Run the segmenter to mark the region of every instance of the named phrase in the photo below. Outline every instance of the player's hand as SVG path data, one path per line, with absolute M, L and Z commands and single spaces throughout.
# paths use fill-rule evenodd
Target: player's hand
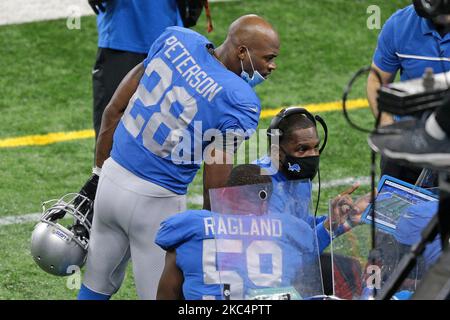
M 99 178 L 99 176 L 95 173 L 92 174 L 92 175 L 86 182 L 80 190 L 79 193 L 80 194 L 86 197 L 92 201 L 94 201 L 96 194 Z
M 89 212 L 87 217 L 90 222 L 92 222 L 93 212 L 93 205 L 95 198 L 99 179 L 99 175 L 100 169 L 96 168 L 91 176 L 79 191 L 80 196 L 77 197 L 74 201 L 74 205 L 77 206 L 81 204 L 78 209 L 83 213 Z M 89 198 L 90 202 L 82 201 L 86 198 L 83 197 Z
M 381 126 L 381 127 L 390 125 L 394 123 L 394 118 L 391 114 L 383 113 L 382 113 L 379 126 Z
M 77 207 L 80 212 L 84 214 L 87 212 L 89 212 L 87 217 L 90 222 L 92 222 L 93 208 L 93 202 L 95 198 L 99 177 L 96 173 L 93 173 L 91 177 L 88 180 L 83 186 L 78 193 L 79 195 L 74 199 L 73 204 Z M 64 218 L 66 211 L 61 209 L 60 211 L 54 212 L 51 217 L 51 221 L 55 221 Z M 85 201 L 85 197 L 92 201 L 91 202 Z
M 79 193 L 82 196 L 79 196 L 74 200 L 74 204 L 82 214 L 86 215 L 87 220 L 92 224 L 94 211 L 93 206 L 96 194 L 99 179 L 100 169 L 95 167 L 93 174 L 87 181 L 80 190 Z M 83 238 L 89 239 L 89 232 L 81 223 L 77 223 L 69 228 L 74 234 Z M 86 202 L 84 197 L 88 198 L 91 202 Z
M 88 2 L 91 7 L 95 13 L 96 14 L 98 15 L 99 13 L 99 11 L 104 12 L 105 12 L 105 8 L 103 4 L 103 2 L 110 1 L 108 0 L 88 0 Z
M 339 225 L 343 224 L 347 220 L 349 216 L 356 216 L 358 213 L 358 209 L 355 205 L 350 195 L 360 186 L 359 183 L 356 183 L 340 194 L 335 198 L 331 202 L 331 222 L 329 217 L 325 222 L 325 226 L 329 231 L 331 230 L 336 231 Z
M 60 210 L 55 212 L 50 216 L 50 221 L 54 221 L 53 222 L 60 219 L 64 218 L 64 217 L 66 213 L 66 211 L 64 210 Z
M 371 194 L 370 192 L 365 195 L 359 198 L 354 202 L 354 206 L 356 210 L 353 214 L 348 216 L 347 223 L 352 227 L 353 227 L 360 224 L 362 215 L 363 213 L 367 208 L 371 201 Z

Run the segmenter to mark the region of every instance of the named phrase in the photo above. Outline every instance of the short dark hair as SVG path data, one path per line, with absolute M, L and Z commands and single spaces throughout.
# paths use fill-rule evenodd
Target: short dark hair
M 306 115 L 300 114 L 293 114 L 280 121 L 279 128 L 283 133 L 279 140 L 280 143 L 290 140 L 292 134 L 295 130 L 302 129 L 307 129 L 312 127 L 316 127 L 314 123 Z
M 270 184 L 272 181 L 270 175 L 263 174 L 262 168 L 256 165 L 252 164 L 242 164 L 244 165 L 239 165 L 233 168 L 226 184 L 226 187 L 231 187 L 248 185 L 259 184 Z
M 272 193 L 273 189 L 271 176 L 267 174 L 263 174 L 265 170 L 256 165 L 252 164 L 245 164 L 234 167 L 227 182 L 226 187 L 232 187 L 253 185 L 257 186 L 255 188 L 251 188 L 251 187 L 246 190 L 246 194 L 241 195 L 246 199 L 258 199 L 262 201 L 267 201 L 270 197 Z M 236 199 L 236 201 L 240 201 L 240 199 Z M 264 187 L 260 186 L 258 185 L 264 185 Z

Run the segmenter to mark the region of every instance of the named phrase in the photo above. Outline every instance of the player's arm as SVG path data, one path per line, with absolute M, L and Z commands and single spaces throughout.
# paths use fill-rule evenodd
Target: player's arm
M 397 26 L 404 23 L 401 16 L 394 14 L 385 23 L 379 35 L 376 48 L 373 56 L 372 65 L 373 69 L 379 73 L 381 80 L 381 84 L 375 73 L 371 72 L 369 75 L 367 85 L 367 95 L 371 109 L 375 117 L 377 117 L 379 113 L 377 99 L 379 86 L 393 82 L 397 73 L 402 67 L 401 60 L 398 55 L 399 49 L 397 30 L 398 30 Z M 391 124 L 393 121 L 393 116 L 383 113 L 380 124 L 385 125 Z
M 233 167 L 233 154 L 225 152 L 223 149 L 218 148 L 214 148 L 206 155 L 203 176 L 203 207 L 206 211 L 211 209 L 209 194 L 209 189 L 218 188 L 224 187 L 228 179 L 230 174 Z
M 159 283 L 156 299 L 159 300 L 184 300 L 182 291 L 182 287 L 184 280 L 183 274 L 176 264 L 176 250 L 170 250 L 166 252 L 164 271 L 163 271 Z
M 113 135 L 118 124 L 130 100 L 137 89 L 144 72 L 144 67 L 143 63 L 140 63 L 128 73 L 119 85 L 107 107 L 106 107 L 102 117 L 102 121 L 96 146 L 96 164 L 98 167 L 102 167 L 104 161 L 109 157 L 113 141 Z
M 213 142 L 205 149 L 204 156 L 203 187 L 203 209 L 210 210 L 211 206 L 209 195 L 209 190 L 212 189 L 225 187 L 233 167 L 234 159 L 234 155 L 245 140 L 249 138 L 256 128 L 258 123 L 257 118 L 253 119 L 253 131 L 250 129 L 246 130 L 245 126 L 241 125 L 233 116 L 231 122 L 229 122 L 227 127 L 222 132 L 223 135 L 215 136 Z M 250 110 L 249 106 L 245 106 L 246 110 Z M 251 116 L 254 116 L 253 111 Z
M 381 86 L 378 78 L 374 72 L 370 72 L 367 83 L 367 96 L 372 112 L 375 117 L 378 117 L 379 112 L 377 103 L 378 91 Z M 376 70 L 379 74 L 381 78 L 383 85 L 393 82 L 395 77 L 395 73 L 391 73 L 383 71 L 372 62 L 372 68 Z M 383 125 L 388 125 L 393 123 L 393 119 L 392 115 L 383 112 L 380 124 Z

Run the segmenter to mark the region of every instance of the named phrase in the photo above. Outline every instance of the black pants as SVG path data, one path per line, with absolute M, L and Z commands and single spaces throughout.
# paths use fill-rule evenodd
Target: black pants
M 93 121 L 96 140 L 98 136 L 100 128 L 102 116 L 105 108 L 111 99 L 118 86 L 127 73 L 146 58 L 146 54 L 141 54 L 104 48 L 98 48 L 96 61 L 92 72 L 93 74 L 93 96 L 94 100 L 93 109 Z

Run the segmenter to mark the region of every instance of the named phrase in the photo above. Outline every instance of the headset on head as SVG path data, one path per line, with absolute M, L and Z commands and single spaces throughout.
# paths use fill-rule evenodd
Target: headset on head
M 443 14 L 450 14 L 450 0 L 413 0 L 413 4 L 416 11 L 419 16 L 427 19 L 431 19 Z
M 269 139 L 269 146 L 271 143 L 271 137 L 276 135 L 280 137 L 284 134 L 280 128 L 279 130 L 279 126 L 282 120 L 294 114 L 301 114 L 307 117 L 314 125 L 317 129 L 317 122 L 319 122 L 323 128 L 325 134 L 323 143 L 319 151 L 320 154 L 324 150 L 327 143 L 328 135 L 328 131 L 327 126 L 324 120 L 320 116 L 316 115 L 314 116 L 304 108 L 296 107 L 290 107 L 280 111 L 272 120 L 268 129 L 267 130 L 267 135 Z

